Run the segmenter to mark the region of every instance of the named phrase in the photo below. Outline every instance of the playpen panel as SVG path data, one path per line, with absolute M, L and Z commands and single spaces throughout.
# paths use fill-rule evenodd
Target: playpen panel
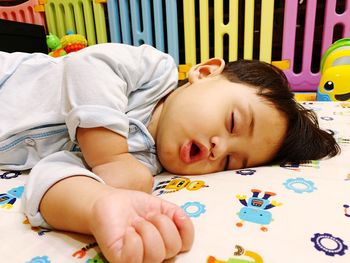
M 191 65 L 195 65 L 196 63 L 196 31 L 195 27 L 196 23 L 195 14 L 195 4 L 193 0 L 183 0 L 183 13 L 184 29 L 185 51 L 185 63 Z M 205 15 L 200 15 L 201 19 Z M 204 7 L 202 7 L 202 11 L 203 13 Z
M 141 1 L 135 0 L 109 0 L 107 3 L 107 8 L 110 30 L 111 41 L 113 42 L 124 43 L 134 45 L 148 44 L 154 46 L 161 51 L 166 52 L 173 56 L 173 57 L 178 65 L 179 63 L 178 30 L 177 5 L 177 0 L 152 0 L 154 1 L 146 0 Z
M 237 60 L 238 48 L 238 0 L 233 0 L 229 1 L 229 19 L 228 23 L 224 24 L 224 15 L 223 0 L 215 0 L 214 3 L 214 56 L 223 58 L 224 43 L 223 38 L 225 34 L 229 37 L 228 57 L 229 61 Z
M 254 34 L 254 4 L 255 0 L 246 0 L 245 3 L 245 9 L 244 30 L 244 51 L 243 55 L 244 59 L 251 59 L 253 58 Z
M 324 29 L 322 39 L 322 55 L 326 51 L 328 47 L 332 44 L 334 29 L 336 25 L 342 25 L 343 29 L 343 33 L 342 37 L 345 38 L 349 38 L 350 36 L 350 0 L 346 0 L 344 12 L 340 14 L 336 12 L 336 6 L 337 2 L 335 1 L 326 1 L 325 13 L 324 24 Z
M 230 62 L 238 59 L 238 43 L 239 37 L 238 33 L 239 25 L 239 0 L 231 0 L 227 2 L 229 6 L 226 10 L 223 0 L 214 0 L 212 7 L 209 4 L 208 0 L 198 1 L 198 7 L 194 0 L 183 0 L 183 6 L 185 49 L 185 64 L 192 65 L 207 60 L 210 56 L 210 48 L 214 49 L 213 55 L 216 57 L 227 58 Z M 261 17 L 260 26 L 261 24 L 259 59 L 267 62 L 271 62 L 274 2 L 270 0 L 262 0 Z M 255 0 L 246 0 L 244 7 L 244 42 L 243 57 L 246 59 L 253 59 L 254 39 Z M 210 23 L 213 23 L 213 42 L 211 38 L 209 31 Z M 213 7 L 213 20 L 209 16 L 209 9 Z M 226 35 L 228 42 L 228 46 L 225 46 L 224 39 Z M 197 60 L 197 50 L 199 50 L 200 58 Z M 196 17 L 196 10 L 198 10 L 198 23 Z M 227 49 L 227 55 L 223 54 Z M 210 46 L 212 42 L 215 46 Z M 199 35 L 199 39 L 195 38 Z M 196 34 L 197 29 L 199 32 Z
M 274 11 L 274 0 L 262 0 L 261 5 L 261 11 L 260 32 L 260 39 L 259 60 L 262 61 L 269 63 L 271 62 L 272 44 L 273 27 Z
M 0 6 L 0 19 L 2 19 L 20 22 L 41 25 L 45 27 L 46 27 L 45 18 L 45 16 L 43 12 L 43 1 L 41 0 L 29 0 L 27 1 L 17 5 L 11 6 Z
M 61 38 L 70 30 L 75 33 L 83 35 L 87 40 L 89 45 L 107 42 L 107 36 L 105 20 L 105 16 L 103 4 L 98 3 L 94 0 L 47 0 L 45 7 L 47 23 L 49 32 L 54 34 Z
M 180 33 L 184 35 L 184 61 L 180 62 L 193 65 L 206 60 L 213 56 L 224 57 L 231 61 L 238 59 L 239 26 L 244 26 L 243 35 L 243 58 L 252 60 L 255 48 L 254 41 L 254 23 L 258 16 L 257 11 L 257 4 L 255 0 L 246 0 L 240 7 L 239 0 L 226 1 L 222 0 L 182 0 L 182 10 L 178 10 L 178 0 L 107 0 L 107 6 L 108 18 L 111 42 L 119 42 L 134 45 L 145 43 L 149 44 L 173 56 L 178 65 L 180 61 L 179 55 L 178 22 L 178 11 L 184 27 L 180 29 Z M 46 22 L 48 26 L 48 31 L 61 37 L 71 30 L 86 37 L 89 45 L 97 43 L 107 42 L 107 36 L 105 18 L 104 0 L 46 0 L 31 0 L 15 6 L 0 6 L 0 18 L 17 21 L 45 25 L 45 17 L 41 8 L 45 3 Z M 299 1 L 291 0 L 284 0 L 284 10 L 282 46 L 282 61 L 289 61 L 289 68 L 285 70 L 286 75 L 295 91 L 315 91 L 320 79 L 320 73 L 312 69 L 312 61 L 316 58 L 314 41 L 317 7 L 320 2 L 316 0 L 309 0 L 304 3 L 306 7 L 305 16 L 304 35 L 302 42 L 302 51 L 300 72 L 296 72 L 295 68 L 296 48 L 296 30 L 298 21 Z M 334 28 L 340 25 L 342 29 L 342 37 L 350 37 L 350 0 L 344 0 L 346 6 L 341 14 L 336 11 L 338 2 L 329 0 L 324 3 L 325 9 L 320 60 L 321 56 L 334 40 Z M 275 0 L 260 0 L 261 5 L 259 51 L 259 59 L 270 63 L 272 59 L 272 49 L 274 10 Z M 243 16 L 240 12 L 244 12 L 244 21 L 240 24 L 239 18 Z M 228 43 L 224 43 L 224 38 L 228 39 Z
M 294 70 L 295 45 L 296 37 L 297 18 L 298 12 L 298 1 L 290 0 L 285 0 L 284 21 L 282 55 L 282 59 L 288 60 L 290 63 L 290 68 L 284 71 L 293 89 L 297 91 L 316 91 L 320 78 L 320 72 L 312 72 L 312 60 L 314 45 L 314 40 L 317 0 L 308 0 L 306 3 L 306 9 L 304 31 L 303 46 L 302 50 L 303 52 L 301 66 L 301 71 L 297 73 Z M 346 0 L 346 5 L 344 13 L 340 14 L 336 13 L 336 1 L 326 1 L 325 6 L 325 10 L 322 41 L 322 49 L 319 60 L 321 60 L 321 56 L 333 41 L 333 36 L 334 28 L 337 24 L 341 24 L 343 27 L 343 32 L 342 37 L 350 37 L 350 0 Z

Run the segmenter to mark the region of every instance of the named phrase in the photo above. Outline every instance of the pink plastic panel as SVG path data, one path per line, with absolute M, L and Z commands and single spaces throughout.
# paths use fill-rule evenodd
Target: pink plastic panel
M 39 5 L 38 0 L 29 0 L 21 4 L 13 6 L 0 6 L 0 19 L 10 20 L 14 21 L 27 23 L 41 25 L 45 26 L 45 16 L 43 12 L 35 12 L 34 10 L 34 6 Z
M 301 72 L 297 73 L 293 71 L 294 66 L 295 44 L 298 9 L 298 1 L 294 0 L 285 0 L 284 23 L 282 54 L 282 59 L 290 60 L 290 69 L 284 71 L 294 91 L 316 91 L 320 78 L 320 72 L 314 73 L 311 70 L 313 47 L 317 0 L 310 0 L 306 1 L 305 26 L 303 44 L 303 54 L 302 59 Z M 336 14 L 336 0 L 326 0 L 325 15 L 323 28 L 322 55 L 332 42 L 334 27 L 338 24 L 342 24 L 344 29 L 342 37 L 350 37 L 350 0 L 346 0 L 345 11 L 341 14 Z
M 343 38 L 349 38 L 350 36 L 350 0 L 346 0 L 346 4 L 344 12 L 342 14 L 338 14 L 336 11 L 336 1 L 330 1 L 328 0 L 326 3 L 324 26 L 322 46 L 322 55 L 332 43 L 333 31 L 334 27 L 338 24 L 341 24 L 343 27 Z

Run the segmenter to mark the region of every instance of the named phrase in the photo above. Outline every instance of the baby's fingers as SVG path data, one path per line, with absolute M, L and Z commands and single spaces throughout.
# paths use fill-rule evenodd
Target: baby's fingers
M 159 232 L 155 226 L 151 223 L 145 220 L 139 222 L 134 225 L 136 232 L 141 236 L 143 244 L 143 263 L 158 263 L 162 262 L 165 258 L 166 253 L 164 244 L 161 236 Z
M 129 228 L 124 235 L 122 248 L 114 247 L 116 248 L 110 247 L 106 253 L 100 245 L 102 251 L 110 263 L 139 263 L 143 262 L 143 252 L 144 254 L 143 248 L 142 239 L 136 232 L 133 228 Z
M 178 254 L 181 251 L 182 247 L 182 240 L 177 228 L 173 221 L 167 216 L 165 215 L 159 214 L 161 215 L 156 215 L 149 218 L 149 220 L 158 230 L 162 238 L 165 248 L 166 253 L 165 257 L 166 259 L 171 258 Z

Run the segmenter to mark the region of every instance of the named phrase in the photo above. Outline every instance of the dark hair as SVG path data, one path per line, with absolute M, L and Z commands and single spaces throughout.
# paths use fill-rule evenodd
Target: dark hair
M 270 64 L 255 60 L 240 60 L 227 63 L 222 73 L 225 78 L 232 82 L 245 84 L 253 87 L 258 88 L 258 95 L 264 98 L 271 103 L 280 111 L 284 113 L 288 123 L 287 133 L 284 140 L 273 161 L 282 163 L 289 162 L 302 162 L 319 159 L 325 157 L 333 157 L 340 152 L 340 148 L 332 135 L 324 130 L 320 129 L 316 114 L 311 110 L 305 108 L 294 99 L 294 95 L 290 88 L 287 78 L 281 70 Z

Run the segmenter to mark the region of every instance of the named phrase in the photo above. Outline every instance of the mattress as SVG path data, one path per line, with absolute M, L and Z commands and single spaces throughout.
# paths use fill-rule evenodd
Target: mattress
M 340 155 L 330 159 L 316 160 L 305 163 L 290 163 L 282 165 L 270 165 L 197 176 L 182 176 L 166 173 L 156 176 L 153 194 L 179 205 L 192 218 L 195 228 L 195 238 L 193 247 L 189 252 L 181 254 L 165 262 L 194 263 L 211 263 L 218 262 L 241 263 L 255 262 L 278 263 L 314 262 L 321 263 L 350 263 L 350 103 L 332 102 L 303 102 L 304 106 L 311 108 L 317 113 L 321 128 L 333 133 L 342 150 Z M 31 227 L 23 213 L 22 195 L 28 177 L 26 172 L 0 171 L 0 255 L 4 262 L 26 263 L 69 262 L 106 262 L 97 245 L 92 237 L 83 235 Z

